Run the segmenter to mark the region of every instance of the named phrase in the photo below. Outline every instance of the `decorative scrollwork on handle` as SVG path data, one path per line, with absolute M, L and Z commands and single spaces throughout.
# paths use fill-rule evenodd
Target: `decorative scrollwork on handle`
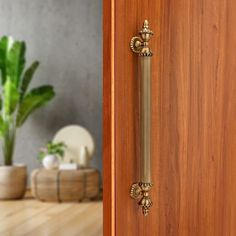
M 150 190 L 153 185 L 150 183 L 145 183 L 139 182 L 141 183 L 135 183 L 131 186 L 130 195 L 131 197 L 135 199 L 139 199 L 139 200 L 138 204 L 142 207 L 142 211 L 145 217 L 146 216 L 147 216 L 149 212 L 149 210 L 153 203 L 152 202 L 149 194 Z
M 139 54 L 139 56 L 151 56 L 153 55 L 151 50 L 148 45 L 149 43 L 150 38 L 152 37 L 154 33 L 149 29 L 149 24 L 147 20 L 145 20 L 143 24 L 143 27 L 141 31 L 139 31 L 139 36 L 135 36 L 131 39 L 130 46 L 131 50 L 135 53 Z
M 141 89 L 141 122 L 140 126 L 141 130 L 141 164 L 141 174 L 141 181 L 132 185 L 130 192 L 131 197 L 135 199 L 139 199 L 138 204 L 142 207 L 142 211 L 145 216 L 148 215 L 152 202 L 150 196 L 150 191 L 152 186 L 151 179 L 151 122 L 151 58 L 153 54 L 149 46 L 149 41 L 153 33 L 149 28 L 148 20 L 145 20 L 141 31 L 139 31 L 139 35 L 132 38 L 130 43 L 130 47 L 133 52 L 138 54 L 140 59 L 140 69 L 141 77 L 140 75 L 141 83 L 140 81 Z

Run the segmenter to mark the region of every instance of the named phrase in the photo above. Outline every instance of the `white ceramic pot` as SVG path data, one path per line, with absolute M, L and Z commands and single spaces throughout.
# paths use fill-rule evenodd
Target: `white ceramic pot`
M 55 155 L 48 155 L 44 157 L 42 163 L 45 168 L 50 170 L 51 169 L 55 169 L 59 167 L 59 161 L 57 156 Z
M 19 199 L 23 197 L 25 193 L 26 189 L 27 177 L 27 169 L 25 165 L 17 164 L 16 164 L 12 166 L 0 166 L 0 199 L 7 200 Z
M 81 146 L 79 151 L 79 155 L 78 162 L 79 167 L 84 168 L 90 167 L 89 166 L 90 157 L 89 155 L 88 148 L 85 146 Z

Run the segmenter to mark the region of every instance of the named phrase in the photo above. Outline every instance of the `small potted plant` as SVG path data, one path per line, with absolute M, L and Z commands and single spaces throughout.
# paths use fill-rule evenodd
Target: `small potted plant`
M 64 156 L 64 150 L 66 146 L 65 145 L 63 142 L 53 143 L 54 142 L 49 142 L 46 146 L 46 147 L 41 149 L 38 155 L 38 159 L 42 162 L 43 166 L 47 169 L 55 169 L 59 167 L 59 158 L 63 158 Z
M 13 160 L 14 155 L 14 151 L 17 129 L 21 127 L 32 112 L 46 104 L 53 98 L 55 94 L 51 85 L 45 85 L 29 90 L 29 85 L 35 72 L 39 65 L 39 62 L 34 62 L 29 68 L 25 70 L 25 56 L 26 46 L 24 42 L 19 41 L 15 41 L 10 37 L 5 36 L 0 39 L 0 77 L 1 81 L 0 98 L 0 137 L 2 142 L 3 158 L 3 165 L 0 166 L 0 199 L 17 199 L 23 197 L 26 189 L 27 173 L 26 167 L 24 164 L 20 165 L 15 164 Z

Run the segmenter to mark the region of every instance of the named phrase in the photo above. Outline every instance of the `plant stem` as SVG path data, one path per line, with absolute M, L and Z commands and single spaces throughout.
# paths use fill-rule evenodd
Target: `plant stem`
M 15 142 L 15 128 L 16 127 L 12 126 L 10 127 L 9 127 L 4 137 L 3 144 L 4 163 L 5 165 L 10 166 L 13 164 L 13 158 Z

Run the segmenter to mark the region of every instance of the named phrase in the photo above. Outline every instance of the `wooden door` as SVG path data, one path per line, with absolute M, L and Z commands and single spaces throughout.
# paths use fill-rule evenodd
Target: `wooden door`
M 104 0 L 104 147 L 104 235 L 108 236 L 112 235 L 179 236 L 236 236 L 236 72 L 236 4 L 235 0 L 145 0 Z M 153 207 L 147 217 L 143 216 L 137 202 L 130 198 L 129 191 L 132 183 L 139 181 L 140 132 L 139 127 L 140 116 L 139 107 L 139 82 L 137 78 L 137 56 L 130 51 L 129 45 L 131 37 L 136 35 L 145 19 L 149 19 L 150 27 L 156 34 L 149 43 L 154 53 L 152 64 L 152 177 L 154 186 L 152 190 Z

